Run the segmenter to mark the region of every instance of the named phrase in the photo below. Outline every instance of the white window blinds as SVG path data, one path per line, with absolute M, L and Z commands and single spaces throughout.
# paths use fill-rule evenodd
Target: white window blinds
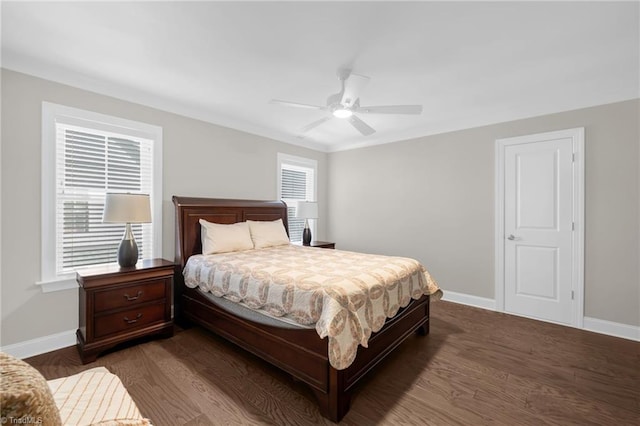
M 102 216 L 105 193 L 110 192 L 150 194 L 152 223 L 133 225 L 141 259 L 158 257 L 162 249 L 162 128 L 154 125 L 47 102 L 42 102 L 41 246 L 41 279 L 36 283 L 45 292 L 76 288 L 75 267 L 117 262 L 117 248 L 124 233 L 125 224 L 102 224 Z
M 117 251 L 124 232 L 124 224 L 103 224 L 102 216 L 106 192 L 152 193 L 154 141 L 110 132 L 57 122 L 56 127 L 56 199 L 55 203 L 56 243 L 56 275 L 63 275 L 80 266 L 114 262 L 117 257 Z M 131 224 L 139 248 L 140 258 L 150 257 L 153 245 L 152 224 Z
M 316 171 L 317 167 L 315 161 L 281 154 L 279 157 L 279 168 L 280 178 L 279 197 L 288 204 L 288 220 L 290 240 L 294 242 L 302 241 L 302 234 L 304 226 L 304 219 L 298 219 L 295 217 L 297 201 L 316 201 Z

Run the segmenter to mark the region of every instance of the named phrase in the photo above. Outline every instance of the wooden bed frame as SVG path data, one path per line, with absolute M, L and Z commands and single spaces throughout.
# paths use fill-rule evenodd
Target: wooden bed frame
M 368 348 L 359 347 L 355 361 L 347 369 L 337 370 L 330 365 L 328 357 L 328 339 L 320 339 L 315 329 L 295 329 L 274 327 L 258 323 L 236 316 L 213 304 L 197 290 L 185 287 L 182 272 L 188 258 L 192 255 L 201 253 L 200 218 L 216 223 L 228 224 L 249 220 L 273 220 L 282 219 L 287 230 L 287 205 L 281 201 L 259 201 L 197 198 L 173 196 L 176 212 L 176 247 L 175 252 L 177 267 L 174 289 L 175 320 L 197 323 L 283 370 L 309 386 L 317 398 L 321 414 L 337 423 L 349 411 L 351 389 L 362 377 L 414 332 L 426 335 L 429 331 L 429 295 L 413 301 L 394 317 L 387 320 L 383 328 L 370 338 Z

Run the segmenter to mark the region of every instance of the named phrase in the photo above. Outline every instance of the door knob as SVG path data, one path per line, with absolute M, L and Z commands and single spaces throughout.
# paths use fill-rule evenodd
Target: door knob
M 508 237 L 509 240 L 514 240 L 517 238 L 512 234 L 511 233 Z

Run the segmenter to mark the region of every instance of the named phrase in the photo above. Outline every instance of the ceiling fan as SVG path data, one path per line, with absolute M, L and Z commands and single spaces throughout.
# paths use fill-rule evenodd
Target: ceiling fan
M 360 106 L 360 94 L 369 82 L 370 78 L 359 74 L 352 73 L 350 69 L 339 69 L 337 75 L 341 83 L 341 92 L 330 95 L 327 99 L 326 106 L 313 105 L 276 99 L 272 99 L 269 103 L 293 107 L 327 111 L 331 114 L 319 120 L 313 122 L 301 128 L 303 133 L 310 131 L 323 123 L 335 117 L 341 119 L 345 119 L 364 136 L 368 136 L 376 132 L 375 130 L 354 114 L 356 113 L 361 114 L 421 114 L 422 110 L 422 105 L 398 105 L 376 106 Z

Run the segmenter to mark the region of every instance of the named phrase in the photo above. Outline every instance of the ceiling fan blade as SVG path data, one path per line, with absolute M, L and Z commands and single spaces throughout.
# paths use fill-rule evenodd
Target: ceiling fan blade
M 357 110 L 358 113 L 365 113 L 388 114 L 414 114 L 416 115 L 421 114 L 423 108 L 422 105 L 390 105 L 388 106 L 359 106 Z
M 371 135 L 371 134 L 375 133 L 375 130 L 363 121 L 354 115 L 353 115 L 347 119 L 362 135 L 367 136 Z
M 325 117 L 319 120 L 313 122 L 301 128 L 302 132 L 305 133 L 309 131 L 323 123 L 331 119 L 332 117 L 328 116 L 330 117 Z
M 273 99 L 268 103 L 273 104 L 294 107 L 310 109 L 322 110 L 326 109 L 326 107 L 306 104 L 294 102 L 275 99 Z
M 362 75 L 356 74 L 351 73 L 348 78 L 344 81 L 344 89 L 341 101 L 340 103 L 344 106 L 352 107 L 356 102 L 359 99 L 360 95 L 369 82 L 370 78 Z

